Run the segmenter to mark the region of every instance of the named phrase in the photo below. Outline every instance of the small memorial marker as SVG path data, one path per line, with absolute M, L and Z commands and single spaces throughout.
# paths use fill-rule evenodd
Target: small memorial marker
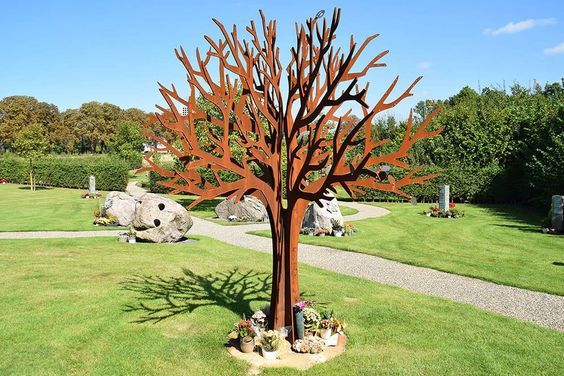
M 89 194 L 92 198 L 93 197 L 96 195 L 96 183 L 95 178 L 94 176 L 90 176 L 89 179 Z
M 560 231 L 564 231 L 564 196 L 558 195 L 552 195 L 552 216 L 551 221 L 552 227 Z
M 445 211 L 449 209 L 450 193 L 450 189 L 449 185 L 444 184 L 440 184 L 439 186 L 440 190 L 439 199 L 439 208 L 441 211 Z

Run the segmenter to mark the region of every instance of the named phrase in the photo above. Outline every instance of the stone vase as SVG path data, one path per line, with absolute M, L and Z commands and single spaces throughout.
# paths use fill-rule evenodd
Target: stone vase
M 254 351 L 255 343 L 255 339 L 251 337 L 243 337 L 239 339 L 240 348 L 243 353 L 250 353 Z
M 270 360 L 276 360 L 278 356 L 278 351 L 267 351 L 262 347 L 261 346 L 262 351 L 262 355 L 265 359 Z
M 328 329 L 321 329 L 320 334 L 320 335 L 322 339 L 327 340 L 331 337 L 332 333 L 332 331 L 329 327 Z
M 296 339 L 303 339 L 304 337 L 304 326 L 303 311 L 299 309 L 295 308 L 294 309 L 294 327 Z

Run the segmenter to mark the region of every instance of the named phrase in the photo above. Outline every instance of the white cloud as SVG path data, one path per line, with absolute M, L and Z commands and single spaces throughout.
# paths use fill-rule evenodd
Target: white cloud
M 564 54 L 564 42 L 553 47 L 544 49 L 544 54 L 548 55 L 563 54 Z
M 489 35 L 496 36 L 502 34 L 510 34 L 520 32 L 526 30 L 531 29 L 538 26 L 545 26 L 557 24 L 557 20 L 554 18 L 547 18 L 545 19 L 529 19 L 517 22 L 510 22 L 504 26 L 497 29 L 485 29 L 484 33 Z
M 432 63 L 428 61 L 423 61 L 418 64 L 418 69 L 421 70 L 425 70 L 429 69 L 432 65 Z

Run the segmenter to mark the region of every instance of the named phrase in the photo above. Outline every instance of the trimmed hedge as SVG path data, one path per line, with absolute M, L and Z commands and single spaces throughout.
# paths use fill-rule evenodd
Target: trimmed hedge
M 128 163 L 117 157 L 111 157 L 103 155 L 88 155 L 86 156 L 50 156 L 34 162 L 34 176 L 38 185 L 69 188 L 88 188 L 88 179 L 90 175 L 96 176 L 96 189 L 109 191 L 113 190 L 124 191 L 128 182 Z M 29 165 L 28 161 L 10 154 L 0 155 L 0 177 L 14 183 L 27 183 L 29 179 Z

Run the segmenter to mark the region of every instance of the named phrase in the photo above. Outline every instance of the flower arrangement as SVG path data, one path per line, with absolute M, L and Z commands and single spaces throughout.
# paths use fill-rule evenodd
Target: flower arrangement
M 98 198 L 102 196 L 97 192 L 95 194 L 91 194 L 88 192 L 86 192 L 81 194 L 81 198 L 85 199 L 88 198 Z
M 444 211 L 437 207 L 430 207 L 429 211 L 423 213 L 427 215 L 427 216 L 439 218 L 459 218 L 464 217 L 464 212 L 457 209 L 453 206 L 450 205 L 454 205 L 454 203 L 450 203 L 449 205 L 449 209 L 445 210 Z
M 332 230 L 323 228 L 318 228 L 320 229 L 316 229 L 314 233 L 315 236 L 324 236 L 329 234 L 333 231 Z
M 305 227 L 301 229 L 300 233 L 304 235 L 308 235 L 313 236 L 315 232 L 315 229 L 312 227 Z
M 344 226 L 344 231 L 346 236 L 351 236 L 355 234 L 356 233 L 356 229 L 354 225 L 350 223 L 345 223 Z
M 319 328 L 323 338 L 323 332 L 329 330 L 334 333 L 344 334 L 344 328 L 347 324 L 338 320 L 334 315 L 334 311 L 325 311 L 320 314 L 321 320 L 319 324 Z
M 257 335 L 250 320 L 242 319 L 238 323 L 234 324 L 234 328 L 229 332 L 228 337 L 229 339 L 246 338 L 253 338 Z
M 302 301 L 298 301 L 294 306 L 297 310 L 302 311 L 306 308 L 312 306 L 316 303 L 312 300 L 304 300 Z
M 332 329 L 332 323 L 331 319 L 322 319 L 319 323 L 319 329 Z
M 319 324 L 321 320 L 320 314 L 314 308 L 310 306 L 303 309 L 304 327 L 305 329 L 314 332 L 318 330 Z
M 269 330 L 261 334 L 260 343 L 263 351 L 272 352 L 276 351 L 279 349 L 281 341 L 280 334 L 278 331 L 273 330 Z

